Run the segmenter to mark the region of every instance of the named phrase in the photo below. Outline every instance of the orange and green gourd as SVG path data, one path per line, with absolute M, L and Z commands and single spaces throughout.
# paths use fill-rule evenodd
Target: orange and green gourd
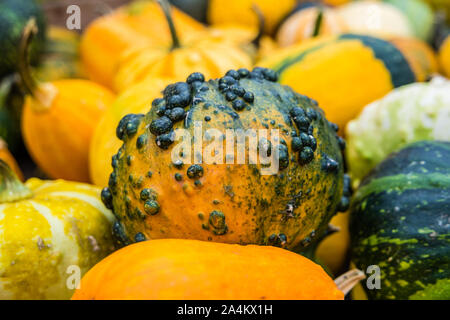
M 278 245 L 286 248 L 303 250 L 323 236 L 330 218 L 339 210 L 345 212 L 349 201 L 349 181 L 343 172 L 342 150 L 346 143 L 336 134 L 337 126 L 328 122 L 315 101 L 295 92 L 290 88 L 276 83 L 277 77 L 275 71 L 257 67 L 252 71 L 245 69 L 231 70 L 219 79 L 207 81 L 201 73 L 190 74 L 186 82 L 180 82 L 166 86 L 162 97 L 154 100 L 148 114 L 131 114 L 124 117 L 117 127 L 116 134 L 124 143 L 112 160 L 113 171 L 109 179 L 109 186 L 102 191 L 102 198 L 107 207 L 112 209 L 120 222 L 115 225 L 114 231 L 120 241 L 126 244 L 146 239 L 179 238 L 206 240 L 229 243 Z M 279 163 L 279 170 L 273 174 L 260 162 L 237 164 L 237 149 L 228 149 L 226 157 L 222 154 L 212 159 L 211 142 L 223 138 L 210 135 L 210 128 L 224 133 L 228 129 L 245 130 L 275 129 L 274 133 L 253 141 L 263 155 Z M 186 143 L 174 144 L 178 129 L 185 129 L 191 137 L 197 135 L 195 146 Z M 206 162 L 198 161 L 200 146 Z M 198 136 L 208 134 L 200 140 Z M 250 148 L 245 146 L 247 154 Z
M 27 61 L 27 43 L 35 30 L 34 24 L 30 21 L 24 33 L 22 48 L 21 66 L 20 71 L 23 82 L 29 94 L 26 96 L 21 119 L 21 129 L 26 147 L 35 162 L 49 177 L 89 183 L 88 154 L 90 141 L 95 127 L 103 113 L 113 102 L 115 95 L 109 90 L 91 81 L 80 79 L 63 79 L 50 82 L 38 83 L 32 78 Z
M 60 180 L 52 181 L 45 181 L 33 178 L 22 184 L 6 163 L 0 159 L 0 299 L 69 299 L 73 294 L 77 283 L 70 281 L 70 276 L 81 276 L 115 249 L 110 229 L 114 221 L 114 216 L 102 203 L 99 197 L 100 190 L 89 185 Z M 68 284 L 73 284 L 72 290 Z
M 86 73 L 90 79 L 112 89 L 114 88 L 114 76 L 117 71 L 117 64 L 123 52 L 135 46 L 170 46 L 170 32 L 164 14 L 156 0 L 145 1 L 137 0 L 93 21 L 82 35 L 81 44 L 81 57 Z M 188 36 L 192 36 L 196 32 L 204 30 L 203 25 L 177 9 L 173 8 L 173 19 L 182 41 Z
M 167 239 L 140 242 L 121 249 L 100 262 L 83 277 L 80 289 L 75 292 L 72 300 L 149 299 L 159 299 L 188 300 L 194 299 L 237 300 L 245 299 L 258 300 L 294 299 L 299 300 L 343 300 L 344 294 L 320 266 L 300 255 L 276 247 L 249 245 L 245 246 L 193 240 Z
M 216 78 L 221 76 L 228 70 L 234 68 L 248 68 L 253 64 L 251 56 L 238 44 L 231 41 L 220 38 L 209 37 L 203 33 L 194 34 L 190 40 L 184 41 L 179 38 L 175 27 L 170 8 L 166 0 L 160 2 L 167 19 L 172 39 L 172 46 L 166 46 L 162 45 L 158 47 L 148 45 L 136 46 L 124 52 L 119 61 L 117 67 L 117 72 L 115 76 L 115 90 L 120 93 L 132 85 L 147 79 L 156 77 L 170 78 L 178 80 L 184 80 L 190 74 L 194 72 L 202 72 L 207 78 Z
M 161 78 L 154 78 L 137 84 L 129 88 L 119 95 L 112 105 L 107 109 L 99 122 L 96 126 L 90 145 L 89 158 L 89 170 L 92 184 L 102 187 L 108 184 L 108 179 L 111 172 L 111 160 L 123 143 L 116 137 L 116 129 L 119 122 L 125 115 L 132 113 L 146 113 L 153 100 L 160 97 L 165 87 L 174 81 Z
M 406 44 L 402 41 L 396 40 L 392 42 L 371 36 L 348 34 L 338 36 L 317 38 L 280 51 L 261 61 L 260 66 L 272 68 L 279 74 L 279 83 L 291 86 L 295 90 L 318 101 L 324 110 L 328 119 L 338 124 L 343 129 L 348 121 L 356 117 L 362 108 L 369 103 L 384 96 L 394 88 L 417 81 L 425 81 L 435 70 L 435 59 L 432 53 L 430 62 L 426 59 L 430 54 L 429 48 L 425 45 Z

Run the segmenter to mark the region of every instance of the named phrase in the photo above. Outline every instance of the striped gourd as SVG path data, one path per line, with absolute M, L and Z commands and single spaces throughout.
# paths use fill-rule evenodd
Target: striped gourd
M 416 45 L 406 46 L 403 41 L 401 45 L 377 38 L 369 36 L 350 34 L 316 39 L 284 50 L 260 62 L 261 66 L 272 68 L 278 72 L 280 82 L 290 86 L 295 90 L 318 101 L 324 110 L 328 119 L 342 126 L 357 115 L 363 106 L 383 96 L 396 87 L 417 81 L 424 81 L 431 73 L 435 72 L 435 63 L 422 58 L 430 55 L 430 47 Z M 405 48 L 409 51 L 404 55 Z M 435 58 L 431 53 L 431 60 Z
M 380 289 L 365 290 L 369 299 L 450 299 L 450 157 L 450 143 L 432 141 L 428 142 L 422 141 L 413 144 L 393 154 L 375 168 L 364 180 L 355 194 L 351 208 L 351 221 L 350 226 L 352 249 L 352 262 L 362 270 L 367 270 L 368 266 L 375 265 L 379 266 L 381 273 Z
M 43 181 L 33 177 L 24 184 L 20 183 L 4 162 L 0 160 L 0 299 L 68 299 L 73 293 L 76 278 L 78 270 L 81 276 L 94 265 L 113 250 L 113 243 L 111 229 L 114 218 L 110 211 L 106 209 L 99 198 L 100 190 L 89 185 L 60 180 L 52 181 Z

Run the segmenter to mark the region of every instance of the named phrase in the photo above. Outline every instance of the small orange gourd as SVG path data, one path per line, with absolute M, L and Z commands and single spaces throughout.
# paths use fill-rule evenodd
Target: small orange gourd
M 120 92 L 134 84 L 153 77 L 161 77 L 170 78 L 182 81 L 190 74 L 194 72 L 201 72 L 208 78 L 216 78 L 221 76 L 227 71 L 231 69 L 244 68 L 249 68 L 252 64 L 252 59 L 240 46 L 229 41 L 224 41 L 220 38 L 206 37 L 205 34 L 199 33 L 190 40 L 185 43 L 181 43 L 176 31 L 168 3 L 165 0 L 160 2 L 167 19 L 171 33 L 173 43 L 171 47 L 163 46 L 156 46 L 145 44 L 141 46 L 136 46 L 124 52 L 118 64 L 117 73 L 115 77 L 115 91 Z
M 81 53 L 81 58 L 87 74 L 91 80 L 95 81 L 110 88 L 114 87 L 113 82 L 117 64 L 122 53 L 131 47 L 138 45 L 158 45 L 163 46 L 170 43 L 170 33 L 166 23 L 164 15 L 156 0 L 144 1 L 138 0 L 117 9 L 110 13 L 95 20 L 91 23 L 83 34 L 80 47 Z M 174 23 L 178 29 L 182 40 L 187 36 L 204 29 L 204 26 L 179 10 L 173 7 Z
M 107 89 L 91 81 L 79 79 L 65 79 L 39 84 L 34 81 L 30 75 L 26 50 L 27 44 L 36 30 L 35 20 L 30 20 L 24 31 L 22 47 L 22 53 L 20 71 L 23 82 L 29 94 L 25 99 L 21 122 L 21 128 L 26 146 L 35 162 L 42 168 L 44 172 L 52 178 L 58 178 L 83 182 L 89 182 L 88 161 L 88 153 L 89 145 L 95 126 L 106 109 L 113 102 L 114 94 Z
M 250 245 L 244 246 L 192 240 L 167 239 L 146 241 L 128 246 L 114 253 L 93 267 L 82 279 L 80 289 L 75 292 L 72 300 L 139 299 L 215 299 L 219 300 L 264 299 L 294 299 L 343 300 L 344 294 L 320 266 L 302 256 L 280 248 Z

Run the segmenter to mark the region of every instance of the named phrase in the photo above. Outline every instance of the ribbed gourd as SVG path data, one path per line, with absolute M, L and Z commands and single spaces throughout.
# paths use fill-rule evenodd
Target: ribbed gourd
M 365 107 L 360 115 L 348 124 L 346 132 L 348 147 L 346 151 L 349 167 L 349 172 L 355 186 L 380 162 L 386 158 L 389 154 L 402 148 L 409 143 L 422 140 L 431 140 L 450 141 L 450 133 L 449 129 L 450 123 L 450 82 L 444 78 L 437 78 L 429 83 L 417 83 L 398 88 L 381 99 L 374 102 Z
M 99 197 L 100 190 L 89 185 L 60 180 L 54 181 L 45 181 L 33 178 L 22 184 L 4 161 L 0 160 L 0 299 L 26 299 L 69 299 L 77 286 L 76 277 L 80 277 L 94 265 L 113 251 L 114 245 L 111 230 L 115 217 L 102 203 Z
M 202 72 L 207 78 L 215 78 L 220 76 L 230 69 L 235 68 L 249 68 L 252 64 L 252 60 L 249 54 L 242 49 L 240 44 L 220 38 L 210 37 L 203 33 L 194 34 L 190 40 L 182 41 L 178 36 L 172 17 L 170 8 L 166 0 L 162 0 L 160 3 L 167 18 L 167 22 L 170 27 L 172 41 L 172 45 L 156 47 L 152 45 L 148 45 L 136 46 L 124 52 L 119 61 L 117 67 L 117 72 L 115 76 L 115 91 L 121 92 L 133 85 L 150 78 L 160 77 L 171 78 L 178 80 L 183 80 L 190 74 L 194 72 Z
M 25 29 L 22 41 L 22 53 L 20 71 L 21 77 L 28 94 L 25 98 L 21 120 L 21 129 L 25 144 L 31 156 L 38 166 L 50 177 L 82 182 L 89 182 L 88 156 L 89 146 L 95 126 L 104 112 L 112 103 L 115 97 L 111 91 L 92 81 L 81 79 L 63 79 L 41 83 L 35 81 L 30 73 L 27 56 L 27 44 L 36 30 L 36 26 L 32 19 Z
M 378 38 L 369 36 L 352 34 L 344 34 L 339 36 L 318 38 L 280 51 L 261 61 L 258 65 L 274 69 L 279 75 L 279 82 L 290 86 L 295 90 L 318 101 L 324 110 L 328 119 L 336 123 L 343 129 L 347 122 L 357 116 L 360 111 L 364 106 L 388 93 L 394 88 L 417 81 L 426 81 L 430 73 L 436 71 L 431 68 L 435 63 L 426 59 L 430 54 L 430 49 L 426 46 L 412 45 L 413 50 L 409 49 L 404 53 L 405 48 L 410 48 L 403 44 L 399 45 L 395 42 L 391 42 Z
M 136 0 L 107 14 L 93 21 L 82 35 L 81 46 L 81 56 L 84 68 L 87 74 L 90 79 L 112 89 L 114 88 L 114 76 L 117 70 L 117 64 L 123 52 L 137 45 L 140 46 L 146 45 L 159 46 L 170 46 L 170 32 L 164 15 L 156 0 L 143 1 L 141 0 Z M 204 30 L 204 26 L 187 15 L 175 8 L 173 8 L 174 23 L 179 33 L 181 41 L 187 36 L 195 33 Z
M 366 270 L 370 266 L 378 266 L 380 273 L 380 286 L 371 290 L 363 285 L 368 299 L 439 299 L 446 300 L 450 299 L 450 225 L 449 221 L 450 203 L 450 142 L 423 141 L 409 145 L 388 157 L 364 178 L 352 201 L 350 230 L 352 247 L 351 254 L 352 263 L 362 270 Z
M 126 244 L 146 239 L 181 238 L 245 244 L 268 244 L 303 250 L 320 238 L 327 228 L 328 222 L 336 212 L 347 208 L 350 182 L 344 174 L 341 151 L 346 143 L 336 134 L 337 126 L 329 123 L 315 101 L 295 92 L 290 88 L 276 83 L 277 77 L 275 71 L 256 67 L 252 72 L 246 69 L 231 70 L 219 79 L 207 81 L 201 73 L 191 74 L 185 82 L 178 82 L 165 87 L 162 97 L 154 100 L 148 114 L 131 114 L 124 117 L 118 125 L 116 134 L 124 143 L 112 160 L 113 171 L 109 179 L 109 186 L 102 191 L 102 198 L 107 207 L 112 209 L 120 221 L 113 230 L 120 241 Z M 246 154 L 233 146 L 246 134 L 251 138 L 252 147 L 241 144 Z M 189 137 L 195 137 L 195 142 L 192 147 Z M 224 148 L 225 139 L 231 147 Z M 227 129 L 232 131 L 223 139 Z
M 250 245 L 244 246 L 188 240 L 167 239 L 147 241 L 125 247 L 105 259 L 88 272 L 81 282 L 81 287 L 73 296 L 72 300 L 144 299 L 161 299 L 188 300 L 192 299 L 239 300 L 244 299 L 257 300 L 276 299 L 303 300 L 343 300 L 344 294 L 320 266 L 300 255 L 276 247 Z M 283 273 L 279 269 L 282 265 Z

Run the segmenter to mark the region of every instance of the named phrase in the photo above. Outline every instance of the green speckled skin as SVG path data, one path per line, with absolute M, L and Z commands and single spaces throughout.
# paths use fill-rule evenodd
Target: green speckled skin
M 362 270 L 366 270 L 369 265 L 378 265 L 381 270 L 381 289 L 365 289 L 369 299 L 450 299 L 450 143 L 442 142 L 417 142 L 390 156 L 371 172 L 363 181 L 352 202 L 350 230 L 352 239 L 352 262 Z
M 214 128 L 224 132 L 228 129 L 280 129 L 280 137 L 285 141 L 273 147 L 285 144 L 287 166 L 274 175 L 260 175 L 261 164 L 199 164 L 197 168 L 189 164 L 179 165 L 172 163 L 171 153 L 176 144 L 159 147 L 156 142 L 169 129 L 170 121 L 156 114 L 159 106 L 168 104 L 173 95 L 168 94 L 143 117 L 132 117 L 120 123 L 118 133 L 125 143 L 113 160 L 114 171 L 110 178 L 110 184 L 103 192 L 103 198 L 107 206 L 112 208 L 122 225 L 116 225 L 115 230 L 118 237 L 128 243 L 133 241 L 138 233 L 145 235 L 146 239 L 181 238 L 230 243 L 279 245 L 289 249 L 299 248 L 303 249 L 316 241 L 325 230 L 330 219 L 340 207 L 341 199 L 348 196 L 344 189 L 343 158 L 335 127 L 326 120 L 322 111 L 313 100 L 298 94 L 288 87 L 263 78 L 260 71 L 251 73 L 235 83 L 248 94 L 244 107 L 234 104 L 241 97 L 230 101 L 226 98 L 228 90 L 219 88 L 221 80 L 202 81 L 190 87 L 190 97 L 185 105 L 186 117 L 181 121 L 173 121 L 173 129 L 185 128 L 194 136 L 194 124 L 196 120 L 202 123 L 204 135 L 206 129 Z M 310 119 L 310 135 L 314 137 L 317 147 L 311 160 L 306 152 L 300 164 L 302 150 L 292 151 L 292 135 L 299 137 L 301 131 L 293 119 L 292 111 L 296 107 L 309 114 L 314 111 L 315 116 Z M 157 201 L 160 210 L 155 214 L 148 214 L 155 204 L 150 201 Z M 152 189 L 155 194 L 151 195 L 144 189 Z M 203 148 L 211 142 L 204 142 Z M 182 82 L 180 88 L 187 86 Z M 244 101 L 246 96 L 241 92 Z

